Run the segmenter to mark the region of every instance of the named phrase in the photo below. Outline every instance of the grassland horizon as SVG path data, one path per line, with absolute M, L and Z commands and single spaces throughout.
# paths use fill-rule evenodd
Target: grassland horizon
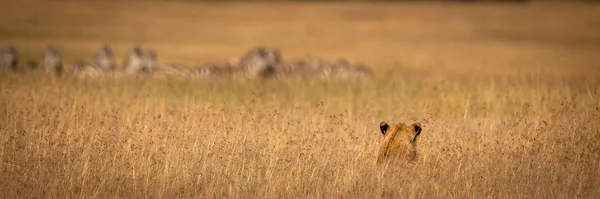
M 256 81 L 241 79 L 207 80 L 134 78 L 101 78 L 81 79 L 40 75 L 0 74 L 0 197 L 5 198 L 199 198 L 511 198 L 596 198 L 600 196 L 600 60 L 599 6 L 586 4 L 476 5 L 458 4 L 317 4 L 307 3 L 207 4 L 187 2 L 112 2 L 10 1 L 0 8 L 0 44 L 12 43 L 20 47 L 23 60 L 37 60 L 39 49 L 51 44 L 60 46 L 66 63 L 91 57 L 104 42 L 113 45 L 120 59 L 134 42 L 156 49 L 161 63 L 179 62 L 190 65 L 226 61 L 253 46 L 262 45 L 280 48 L 287 61 L 309 55 L 328 59 L 344 57 L 366 64 L 375 70 L 374 79 L 360 82 L 280 79 L 273 81 Z M 389 123 L 418 121 L 423 125 L 416 162 L 376 165 L 377 150 L 382 140 L 379 125 L 383 120 Z

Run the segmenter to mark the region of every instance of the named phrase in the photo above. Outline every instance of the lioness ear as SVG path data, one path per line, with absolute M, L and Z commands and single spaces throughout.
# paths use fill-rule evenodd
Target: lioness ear
M 380 126 L 381 133 L 385 135 L 386 131 L 388 130 L 389 126 L 386 122 L 382 122 L 381 121 Z
M 419 123 L 415 123 L 412 125 L 416 134 L 417 137 L 420 133 L 421 133 L 422 129 L 421 125 Z

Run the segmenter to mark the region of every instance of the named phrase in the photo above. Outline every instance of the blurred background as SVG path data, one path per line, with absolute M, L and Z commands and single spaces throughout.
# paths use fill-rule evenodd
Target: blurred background
M 375 68 L 375 73 L 399 72 L 396 68 L 402 68 L 406 71 L 440 72 L 446 74 L 515 74 L 542 70 L 559 75 L 587 75 L 598 70 L 597 52 L 600 52 L 600 6 L 584 1 L 487 1 L 411 1 L 402 3 L 387 1 L 256 1 L 25 1 L 3 1 L 0 10 L 0 44 L 13 44 L 19 48 L 21 60 L 39 59 L 41 50 L 50 44 L 62 51 L 64 63 L 69 63 L 81 59 L 92 60 L 97 50 L 104 44 L 113 46 L 118 64 L 135 44 L 156 50 L 159 64 L 176 63 L 188 65 L 198 65 L 210 63 L 223 63 L 238 58 L 251 48 L 261 46 L 280 49 L 284 60 L 289 60 L 314 57 L 332 60 L 343 58 Z

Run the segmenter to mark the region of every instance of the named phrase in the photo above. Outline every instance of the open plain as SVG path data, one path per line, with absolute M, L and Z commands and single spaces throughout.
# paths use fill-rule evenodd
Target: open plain
M 113 46 L 119 64 L 133 44 L 156 49 L 159 64 L 180 63 L 188 65 L 227 62 L 255 46 L 279 47 L 285 60 L 314 57 L 332 60 L 343 58 L 369 66 L 374 72 L 374 78 L 361 82 L 275 79 L 264 80 L 228 79 L 201 80 L 137 78 L 96 78 L 88 79 L 7 73 L 0 74 L 0 198 L 67 198 L 82 197 L 105 198 L 224 198 L 442 198 L 600 198 L 600 14 L 600 6 L 596 4 L 552 3 L 500 4 L 408 3 L 401 4 L 327 3 L 219 3 L 119 1 L 2 1 L 0 8 L 0 45 L 13 44 L 19 47 L 21 60 L 37 60 L 41 49 L 49 45 L 56 45 L 62 52 L 65 64 L 81 58 L 91 60 L 103 43 Z M 424 126 L 419 139 L 417 161 L 405 164 L 375 164 L 382 139 L 378 124 L 383 121 L 390 123 L 418 121 Z

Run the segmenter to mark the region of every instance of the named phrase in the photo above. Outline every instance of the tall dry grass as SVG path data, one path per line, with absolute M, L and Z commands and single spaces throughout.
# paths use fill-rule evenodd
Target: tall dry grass
M 488 82 L 448 80 L 444 85 L 398 75 L 392 82 L 383 80 L 359 85 L 329 83 L 267 82 L 167 82 L 143 80 L 111 80 L 34 79 L 11 76 L 1 82 L 1 95 L 2 159 L 0 189 L 5 197 L 178 197 L 340 197 L 558 197 L 595 197 L 599 195 L 600 121 L 598 79 L 571 83 L 566 80 L 545 80 L 536 83 L 527 78 L 518 78 L 508 82 L 493 80 Z M 410 165 L 375 165 L 376 150 L 381 139 L 377 124 L 381 121 L 426 121 L 419 146 L 420 160 Z
M 164 54 L 162 62 L 182 60 L 195 63 L 223 60 L 248 46 L 263 42 L 281 47 L 287 58 L 309 52 L 329 58 L 349 56 L 370 64 L 377 71 L 375 80 L 357 83 L 309 81 L 206 81 L 123 78 L 76 79 L 2 73 L 0 82 L 0 198 L 30 197 L 165 198 L 183 197 L 340 198 L 597 198 L 600 194 L 600 81 L 598 74 L 597 41 L 594 7 L 567 5 L 559 11 L 552 5 L 528 5 L 512 6 L 413 4 L 405 5 L 231 4 L 128 3 L 124 4 L 44 2 L 43 7 L 63 9 L 57 14 L 32 5 L 18 8 L 36 11 L 25 14 L 7 11 L 0 26 L 1 41 L 22 44 L 26 58 L 51 39 L 62 44 L 67 61 L 83 56 L 91 56 L 99 40 L 112 41 L 123 51 L 129 46 L 128 25 L 147 27 L 147 42 Z M 425 125 L 420 141 L 418 162 L 402 165 L 375 165 L 376 152 L 382 137 L 377 127 L 381 121 L 395 122 L 419 120 Z M 213 34 L 194 27 L 176 37 L 161 35 L 164 28 L 184 29 L 167 23 L 168 19 L 179 19 L 178 23 L 224 26 L 226 34 Z M 101 11 L 119 13 L 104 24 L 85 24 L 72 17 Z M 96 34 L 75 34 L 60 40 L 64 34 L 47 32 L 72 30 L 96 32 L 95 26 L 114 30 Z M 150 19 L 166 20 L 148 27 L 141 14 L 159 11 L 164 14 Z M 306 26 L 314 35 L 279 31 Z M 220 14 L 222 21 L 201 20 L 195 15 L 212 16 Z M 564 14 L 565 19 L 542 14 L 549 10 Z M 265 10 L 242 18 L 253 9 Z M 315 43 L 296 44 L 311 37 Z M 57 23 L 62 29 L 44 28 Z M 258 27 L 266 30 L 262 37 L 250 38 L 261 34 Z M 403 29 L 389 24 L 412 25 Z M 6 3 L 13 8 L 26 3 Z M 95 21 L 95 15 L 85 15 L 89 21 Z M 486 30 L 507 33 L 498 36 Z M 520 21 L 509 17 L 528 16 Z M 304 14 L 306 10 L 323 12 Z M 239 12 L 219 12 L 231 9 Z

